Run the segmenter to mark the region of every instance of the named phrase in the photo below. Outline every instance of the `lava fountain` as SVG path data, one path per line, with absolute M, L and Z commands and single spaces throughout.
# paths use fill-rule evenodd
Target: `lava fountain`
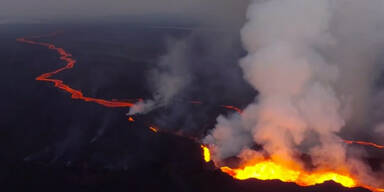
M 207 146 L 201 145 L 201 147 L 203 151 L 203 157 L 205 162 L 207 162 L 211 161 L 210 152 L 209 148 Z

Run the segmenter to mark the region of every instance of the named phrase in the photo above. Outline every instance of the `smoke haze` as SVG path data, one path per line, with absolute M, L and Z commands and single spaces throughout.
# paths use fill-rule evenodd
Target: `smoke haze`
M 140 101 L 130 108 L 128 115 L 143 114 L 150 112 L 154 109 L 168 105 L 171 100 L 187 85 L 190 80 L 190 74 L 188 71 L 188 52 L 187 39 L 177 40 L 173 40 L 169 39 L 167 45 L 167 54 L 161 56 L 158 62 L 156 67 L 150 70 L 147 75 L 149 87 L 152 87 L 153 99 L 151 100 Z
M 248 0 L 213 0 L 209 1 L 197 0 L 164 0 L 160 1 L 152 0 L 132 0 L 128 1 L 122 0 L 107 1 L 101 0 L 84 0 L 80 1 L 72 0 L 62 1 L 40 0 L 3 0 L 0 9 L 0 20 L 14 21 L 16 19 L 19 21 L 28 21 L 32 19 L 54 20 L 66 18 L 74 21 L 84 19 L 82 18 L 95 19 L 98 17 L 115 16 L 123 16 L 138 15 L 142 16 L 149 15 L 154 15 L 153 20 L 160 16 L 171 16 L 168 20 L 194 20 L 200 23 L 205 22 L 212 24 L 219 24 L 226 25 L 241 24 L 243 21 L 244 13 Z

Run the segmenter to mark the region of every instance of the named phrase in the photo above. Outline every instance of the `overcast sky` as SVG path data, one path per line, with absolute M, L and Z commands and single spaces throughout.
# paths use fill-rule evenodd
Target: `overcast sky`
M 238 22 L 244 18 L 245 10 L 249 0 L 1 0 L 0 13 L 0 19 L 5 19 L 9 20 L 16 19 L 34 19 L 38 18 L 49 19 L 62 18 L 85 17 L 93 17 L 123 15 L 139 15 L 162 14 L 180 16 L 187 18 L 203 20 L 213 22 Z

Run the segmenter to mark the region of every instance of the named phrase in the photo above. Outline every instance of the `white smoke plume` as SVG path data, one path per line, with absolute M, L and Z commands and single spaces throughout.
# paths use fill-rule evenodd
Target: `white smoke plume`
M 162 107 L 166 105 L 188 84 L 190 80 L 190 76 L 188 72 L 188 63 L 187 65 L 188 57 L 188 48 L 186 39 L 177 41 L 170 39 L 167 44 L 167 53 L 160 58 L 157 66 L 148 73 L 148 81 L 149 85 L 153 90 L 153 99 L 141 101 L 137 103 L 132 107 L 127 115 L 144 114 L 149 112 L 159 107 Z
M 248 8 L 247 21 L 241 32 L 243 44 L 248 53 L 246 57 L 240 60 L 240 64 L 247 82 L 260 92 L 255 102 L 246 107 L 241 115 L 219 116 L 214 130 L 204 139 L 205 143 L 214 145 L 214 160 L 219 161 L 231 156 L 237 156 L 242 159 L 252 156 L 260 156 L 260 152 L 250 150 L 251 146 L 255 143 L 263 145 L 263 150 L 268 153 L 273 160 L 282 163 L 294 161 L 298 152 L 310 153 L 314 165 L 318 167 L 337 168 L 346 166 L 355 171 L 358 176 L 368 183 L 378 185 L 381 181 L 372 177 L 369 169 L 355 157 L 347 157 L 346 147 L 338 133 L 343 129 L 351 129 L 351 131 L 362 131 L 359 127 L 365 125 L 372 95 L 371 89 L 374 79 L 376 64 L 375 58 L 384 40 L 384 1 L 378 0 L 363 1 L 359 0 L 253 0 Z

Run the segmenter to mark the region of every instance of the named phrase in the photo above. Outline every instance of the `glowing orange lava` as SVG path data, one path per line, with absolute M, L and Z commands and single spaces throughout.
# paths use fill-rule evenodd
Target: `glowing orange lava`
M 209 148 L 203 145 L 201 145 L 201 147 L 203 150 L 203 155 L 205 162 L 207 162 L 211 161 L 210 152 Z
M 247 179 L 254 178 L 261 180 L 280 180 L 284 182 L 294 182 L 301 186 L 309 186 L 323 183 L 326 181 L 333 181 L 342 185 L 345 187 L 356 187 L 356 181 L 347 174 L 343 174 L 330 171 L 316 173 L 308 173 L 302 170 L 290 168 L 276 163 L 270 160 L 265 160 L 260 162 L 237 169 L 232 169 L 228 167 L 221 167 L 220 169 L 224 172 L 239 180 L 243 180 Z
M 323 183 L 327 181 L 332 181 L 340 184 L 345 187 L 349 188 L 356 187 L 363 187 L 370 190 L 378 192 L 384 191 L 384 189 L 377 188 L 361 184 L 355 179 L 347 172 L 327 170 L 316 170 L 311 172 L 298 168 L 301 166 L 295 166 L 291 167 L 280 164 L 275 162 L 271 160 L 262 160 L 245 165 L 240 168 L 231 168 L 226 166 L 220 167 L 220 170 L 236 179 L 241 180 L 251 179 L 252 178 L 262 180 L 279 180 L 285 182 L 293 182 L 301 186 L 310 186 Z M 211 153 L 208 147 L 201 145 L 203 152 L 203 157 L 206 162 L 209 162 Z
M 351 144 L 356 144 L 368 146 L 374 147 L 380 149 L 384 149 L 384 146 L 383 145 L 379 145 L 371 142 L 360 141 L 344 140 L 344 143 Z
M 154 132 L 156 133 L 159 132 L 159 129 L 153 126 L 150 126 L 149 129 Z
M 242 112 L 243 111 L 239 108 L 234 106 L 228 105 L 221 105 L 221 107 L 225 107 L 224 108 L 233 110 L 241 114 Z
M 128 121 L 133 122 L 135 121 L 132 117 L 128 117 Z
M 82 92 L 73 88 L 66 84 L 61 80 L 50 78 L 54 75 L 66 70 L 73 68 L 76 62 L 77 61 L 73 59 L 71 54 L 63 49 L 55 46 L 54 44 L 35 41 L 24 38 L 18 38 L 17 41 L 23 43 L 43 46 L 56 51 L 60 55 L 60 59 L 66 62 L 65 66 L 58 69 L 41 75 L 36 78 L 36 80 L 50 82 L 54 83 L 54 86 L 71 94 L 71 99 L 79 99 L 88 102 L 92 102 L 108 107 L 129 107 L 133 106 L 133 103 L 124 101 L 110 100 L 106 100 L 97 98 L 89 97 L 84 96 Z M 40 38 L 45 36 L 35 36 L 32 38 Z
M 134 105 L 134 102 L 113 99 L 109 100 L 102 99 L 84 96 L 81 91 L 73 88 L 66 84 L 61 80 L 55 79 L 51 77 L 65 70 L 71 69 L 75 66 L 76 60 L 72 58 L 71 54 L 62 48 L 57 47 L 51 43 L 39 42 L 24 38 L 18 38 L 17 41 L 23 43 L 43 46 L 56 51 L 60 55 L 60 59 L 66 62 L 65 66 L 50 72 L 42 74 L 36 78 L 36 80 L 50 82 L 54 83 L 54 86 L 71 94 L 71 99 L 79 99 L 88 102 L 93 102 L 102 105 L 106 107 L 130 107 Z M 229 109 L 234 110 L 241 113 L 241 109 L 233 106 L 227 105 L 222 105 L 222 107 Z M 53 36 L 57 35 L 56 31 L 55 33 L 44 35 L 30 37 L 33 38 L 39 38 Z M 189 101 L 193 104 L 202 104 L 202 101 Z M 141 100 L 143 99 L 138 99 Z

